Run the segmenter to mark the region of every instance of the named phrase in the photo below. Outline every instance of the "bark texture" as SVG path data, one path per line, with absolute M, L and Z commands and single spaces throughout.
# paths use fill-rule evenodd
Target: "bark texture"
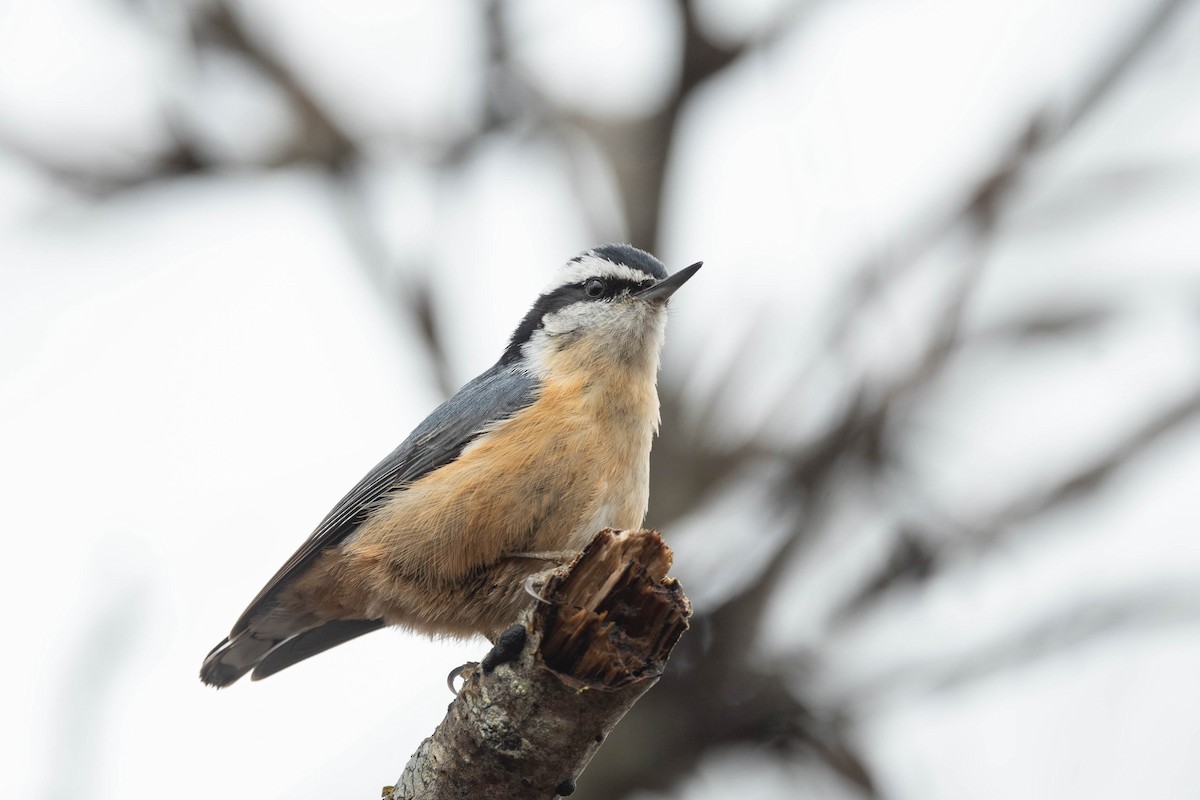
M 672 554 L 657 532 L 605 530 L 600 532 L 573 562 L 550 572 L 540 592 L 546 603 L 533 603 L 480 664 L 473 667 L 442 723 L 412 756 L 396 786 L 384 788 L 384 800 L 448 800 L 452 798 L 506 797 L 517 800 L 563 796 L 573 793 L 576 779 L 626 711 L 656 682 L 675 643 L 686 628 L 691 605 L 676 581 L 667 577 Z

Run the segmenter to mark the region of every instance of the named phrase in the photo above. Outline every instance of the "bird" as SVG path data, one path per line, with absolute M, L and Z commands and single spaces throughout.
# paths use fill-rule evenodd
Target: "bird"
M 600 530 L 640 528 L 649 504 L 649 452 L 661 420 L 657 383 L 669 298 L 699 270 L 701 261 L 671 274 L 655 256 L 627 244 L 608 244 L 581 253 L 565 263 L 518 324 L 497 362 L 439 406 L 342 498 L 251 602 L 226 637 L 204 659 L 199 676 L 208 686 L 228 687 L 249 672 L 255 681 L 374 630 L 394 626 L 436 636 L 465 638 L 480 633 L 494 641 L 530 601 L 528 579 L 571 558 Z

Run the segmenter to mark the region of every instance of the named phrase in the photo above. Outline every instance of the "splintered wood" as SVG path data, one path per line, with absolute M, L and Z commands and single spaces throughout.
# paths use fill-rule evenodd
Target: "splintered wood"
M 669 653 L 686 627 L 691 607 L 678 582 L 667 577 L 673 555 L 657 531 L 619 531 L 607 528 L 595 537 L 573 563 L 559 570 L 546 584 L 544 591 L 548 604 L 536 608 L 532 627 L 541 633 L 540 655 L 544 664 L 572 683 L 616 688 L 661 671 Z

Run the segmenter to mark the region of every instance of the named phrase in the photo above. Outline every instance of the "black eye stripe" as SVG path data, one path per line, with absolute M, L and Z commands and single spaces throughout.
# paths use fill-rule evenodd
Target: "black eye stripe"
M 590 277 L 578 285 L 589 299 L 606 299 L 615 297 L 627 291 L 631 292 L 652 285 L 655 281 L 651 278 L 639 281 L 624 278 L 606 277 Z M 600 284 L 602 288 L 598 292 L 594 292 L 595 284 Z

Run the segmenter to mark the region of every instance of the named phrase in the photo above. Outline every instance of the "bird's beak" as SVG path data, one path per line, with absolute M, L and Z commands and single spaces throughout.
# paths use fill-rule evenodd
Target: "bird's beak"
M 656 284 L 634 294 L 633 296 L 646 301 L 657 301 L 664 302 L 699 270 L 703 262 L 699 262 L 680 270 Z

